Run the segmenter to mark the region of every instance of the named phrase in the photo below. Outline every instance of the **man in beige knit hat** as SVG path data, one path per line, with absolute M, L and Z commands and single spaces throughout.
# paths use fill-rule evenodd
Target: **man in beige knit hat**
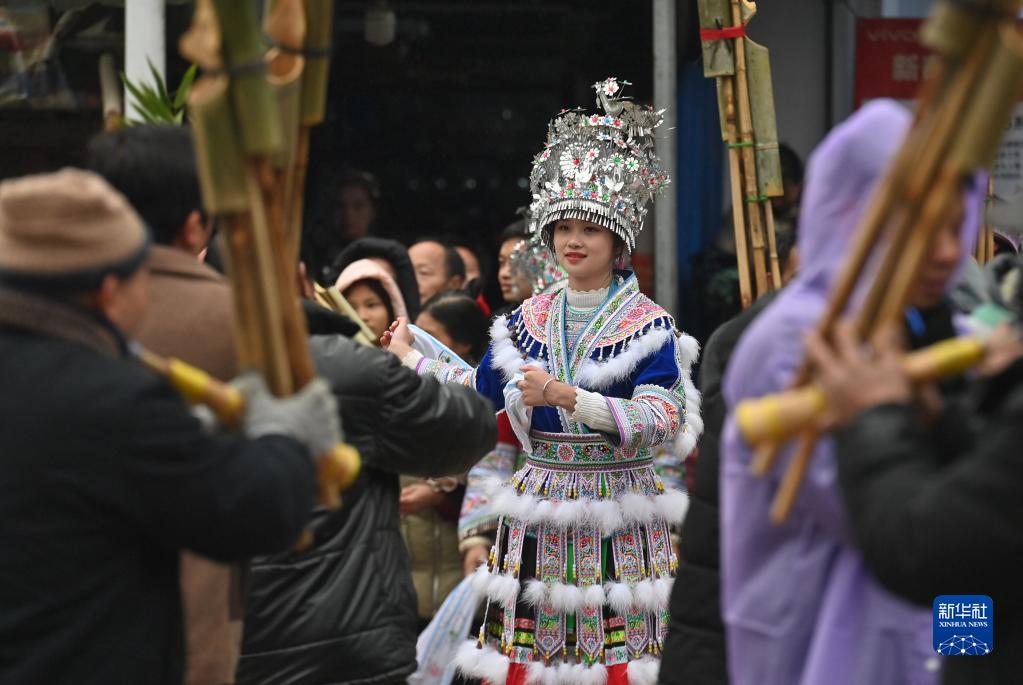
M 77 170 L 0 182 L 0 436 L 0 640 L 0 683 L 181 683 L 184 658 L 178 573 L 179 550 L 186 548 L 228 562 L 283 549 L 297 537 L 313 502 L 314 472 L 311 456 L 334 444 L 339 434 L 336 405 L 327 385 L 317 380 L 291 399 L 273 399 L 261 383 L 248 377 L 239 384 L 246 396 L 245 436 L 207 434 L 168 384 L 128 359 L 126 339 L 138 330 L 146 311 L 147 232 L 132 207 L 97 175 Z
M 187 127 L 162 124 L 142 124 L 98 135 L 88 145 L 86 167 L 100 175 L 129 201 L 148 227 L 153 243 L 146 265 L 149 272 L 147 294 L 149 302 L 147 314 L 135 336 L 146 348 L 162 355 L 178 358 L 225 382 L 237 374 L 232 296 L 228 280 L 196 258 L 206 245 L 208 233 L 202 211 L 192 132 Z M 186 638 L 186 685 L 227 685 L 234 682 L 242 636 L 243 603 L 242 570 L 236 565 L 221 564 L 187 551 L 182 553 L 181 582 Z

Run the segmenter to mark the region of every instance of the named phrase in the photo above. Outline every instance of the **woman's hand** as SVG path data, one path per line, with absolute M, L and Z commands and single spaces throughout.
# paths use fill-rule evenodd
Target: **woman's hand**
M 575 388 L 565 383 L 555 380 L 553 376 L 541 368 L 532 365 L 521 368 L 525 378 L 517 384 L 523 395 L 523 401 L 526 406 L 552 406 L 559 407 L 574 411 L 576 400 Z
M 444 493 L 435 491 L 430 485 L 424 482 L 417 482 L 404 487 L 400 492 L 399 505 L 399 510 L 402 515 L 416 514 L 439 505 L 444 499 Z
M 400 359 L 402 359 L 410 352 L 415 341 L 415 339 L 408 327 L 408 321 L 406 317 L 399 317 L 380 338 L 381 347 L 390 351 Z
M 485 545 L 478 545 L 466 549 L 463 558 L 463 571 L 466 576 L 472 575 L 480 565 L 488 562 L 489 552 L 489 548 Z
M 1002 372 L 1010 365 L 1023 356 L 1023 343 L 1018 332 L 1009 323 L 1003 323 L 993 332 L 987 343 L 987 352 L 984 359 L 977 367 L 977 372 L 984 377 L 994 376 Z
M 825 392 L 828 400 L 828 410 L 823 426 L 828 429 L 846 424 L 857 414 L 871 407 L 887 403 L 904 403 L 912 400 L 912 386 L 901 365 L 902 346 L 896 329 L 892 328 L 877 337 L 871 356 L 870 349 L 857 339 L 853 324 L 843 321 L 834 328 L 833 345 L 828 345 L 817 332 L 811 333 L 806 342 L 806 351 L 816 370 L 815 380 Z

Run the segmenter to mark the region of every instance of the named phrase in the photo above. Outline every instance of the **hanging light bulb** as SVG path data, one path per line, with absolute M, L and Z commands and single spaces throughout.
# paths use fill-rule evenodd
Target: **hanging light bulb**
M 369 44 L 380 47 L 388 45 L 394 41 L 396 30 L 396 16 L 386 0 L 371 0 L 367 8 L 365 18 L 365 39 Z

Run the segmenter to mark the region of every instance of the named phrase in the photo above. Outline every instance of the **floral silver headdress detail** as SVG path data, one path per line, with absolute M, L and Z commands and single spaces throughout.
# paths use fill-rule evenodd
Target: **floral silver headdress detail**
M 622 86 L 631 84 L 613 77 L 594 84 L 602 114 L 590 114 L 580 110 L 564 110 L 550 122 L 545 148 L 534 157 L 530 185 L 533 200 L 530 207 L 533 218 L 529 230 L 541 234 L 550 246 L 550 237 L 545 229 L 557 220 L 571 218 L 586 220 L 608 228 L 625 241 L 628 251 L 632 251 L 654 195 L 671 181 L 655 155 L 653 132 L 661 124 L 663 111 L 635 104 L 621 96 Z
M 509 266 L 514 280 L 520 274 L 525 274 L 528 278 L 532 288 L 532 296 L 553 290 L 567 279 L 567 274 L 558 263 L 553 252 L 541 239 L 539 235 L 533 235 L 528 239 L 524 239 L 517 244 L 509 256 Z

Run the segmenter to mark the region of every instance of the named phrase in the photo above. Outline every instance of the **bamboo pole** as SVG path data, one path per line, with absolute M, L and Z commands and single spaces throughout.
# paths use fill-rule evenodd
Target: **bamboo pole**
M 724 116 L 726 124 L 731 196 L 733 215 L 733 228 L 735 234 L 737 265 L 741 304 L 743 309 L 747 309 L 752 303 L 754 298 L 750 276 L 751 272 L 747 242 L 746 222 L 745 217 L 747 207 L 742 195 L 743 189 L 741 163 L 737 146 L 738 142 L 734 84 L 733 77 L 721 77 L 719 83 L 725 104 Z
M 329 69 L 330 51 L 332 40 L 334 0 L 302 0 L 308 25 L 304 37 L 304 47 L 306 62 L 302 75 L 299 118 L 300 122 L 295 148 L 292 167 L 289 171 L 288 192 L 285 197 L 285 210 L 288 221 L 288 259 L 296 264 L 300 256 L 311 134 L 311 128 L 320 124 L 325 117 Z
M 955 117 L 965 105 L 969 87 L 979 75 L 984 56 L 983 49 L 975 51 L 972 59 L 965 68 L 966 78 L 957 79 L 950 94 L 941 84 L 926 84 L 921 92 L 924 96 L 916 116 L 917 125 L 912 128 L 881 183 L 876 186 L 865 216 L 856 232 L 849 258 L 843 265 L 829 298 L 828 306 L 817 329 L 825 340 L 830 339 L 830 332 L 845 310 L 873 252 L 889 225 L 892 214 L 898 211 L 897 203 L 907 196 L 918 196 L 934 177 L 937 154 L 927 154 L 947 150 L 947 145 L 932 145 L 934 139 L 947 141 L 955 124 Z M 866 338 L 886 290 L 886 279 L 899 267 L 901 250 L 914 224 L 903 221 L 899 227 L 892 227 L 885 260 L 879 271 L 880 279 L 869 292 L 858 319 L 858 331 Z M 762 477 L 775 465 L 782 444 L 765 444 L 758 449 L 751 465 L 751 472 Z M 804 363 L 797 374 L 792 387 L 800 387 L 810 379 L 811 367 Z M 935 72 L 934 78 L 955 78 L 956 72 L 943 67 Z M 914 190 L 910 190 L 910 180 L 919 173 L 922 181 Z M 938 103 L 951 101 L 951 108 L 944 106 L 938 110 Z
M 196 139 L 204 201 L 211 212 L 225 218 L 231 277 L 236 303 L 238 351 L 240 359 L 262 370 L 273 393 L 283 397 L 303 387 L 314 375 L 305 320 L 299 306 L 296 265 L 287 262 L 282 175 L 273 162 L 281 159 L 287 137 L 282 134 L 280 120 L 266 73 L 262 43 L 253 3 L 226 0 L 198 0 L 191 30 L 182 38 L 182 49 L 209 73 L 199 80 L 188 99 L 196 115 Z M 328 508 L 340 505 L 339 492 L 352 484 L 359 471 L 359 456 L 350 446 L 339 444 L 329 453 L 317 456 L 319 501 Z M 275 79 L 295 78 L 293 60 L 288 76 L 276 75 Z M 224 64 L 232 66 L 225 74 L 222 70 Z M 287 1 L 294 13 L 294 0 Z
M 736 100 L 740 137 L 743 169 L 742 178 L 744 184 L 745 202 L 749 204 L 748 219 L 750 242 L 753 258 L 753 271 L 757 297 L 761 296 L 770 290 L 767 278 L 766 265 L 766 247 L 760 213 L 756 205 L 760 203 L 760 196 L 756 173 L 755 145 L 747 79 L 744 37 L 734 38 Z M 730 0 L 733 26 L 744 26 L 740 4 L 740 0 Z
M 245 412 L 245 397 L 235 388 L 219 381 L 200 369 L 190 365 L 180 359 L 158 355 L 136 343 L 132 343 L 132 351 L 143 367 L 165 378 L 192 404 L 200 404 L 210 408 L 220 423 L 230 428 L 237 428 Z
M 752 443 L 760 443 L 766 440 L 779 441 L 786 440 L 812 426 L 827 409 L 828 403 L 822 387 L 815 383 L 795 389 L 739 403 L 735 412 L 736 425 L 745 440 Z M 942 341 L 904 355 L 901 361 L 902 369 L 912 383 L 928 382 L 962 374 L 983 360 L 988 351 L 987 343 L 979 337 L 968 336 Z
M 335 286 L 325 287 L 314 284 L 315 293 L 327 307 L 345 316 L 355 322 L 359 327 L 359 332 L 354 338 L 359 342 L 367 346 L 376 346 L 376 336 L 338 290 Z
M 991 22 L 978 32 L 981 36 L 962 68 L 954 74 L 937 116 L 933 135 L 922 149 L 920 162 L 915 167 L 905 191 L 906 202 L 897 213 L 897 227 L 883 263 L 857 319 L 858 334 L 868 340 L 886 325 L 899 319 L 912 291 L 935 236 L 957 200 L 963 177 L 974 168 L 990 163 L 997 147 L 999 124 L 1008 117 L 1014 97 L 1023 85 L 1023 43 L 1015 31 Z M 803 437 L 799 455 L 791 463 L 772 506 L 771 517 L 774 522 L 784 521 L 794 502 L 810 456 L 801 447 L 815 437 L 809 430 Z M 986 67 L 992 78 L 981 79 Z M 967 103 L 974 103 L 973 109 L 967 109 Z
M 768 242 L 771 285 L 773 290 L 780 290 L 782 286 L 781 274 L 782 270 L 782 266 L 779 261 L 779 257 L 777 247 L 776 232 L 773 211 L 773 206 L 768 202 L 762 203 L 766 221 Z

